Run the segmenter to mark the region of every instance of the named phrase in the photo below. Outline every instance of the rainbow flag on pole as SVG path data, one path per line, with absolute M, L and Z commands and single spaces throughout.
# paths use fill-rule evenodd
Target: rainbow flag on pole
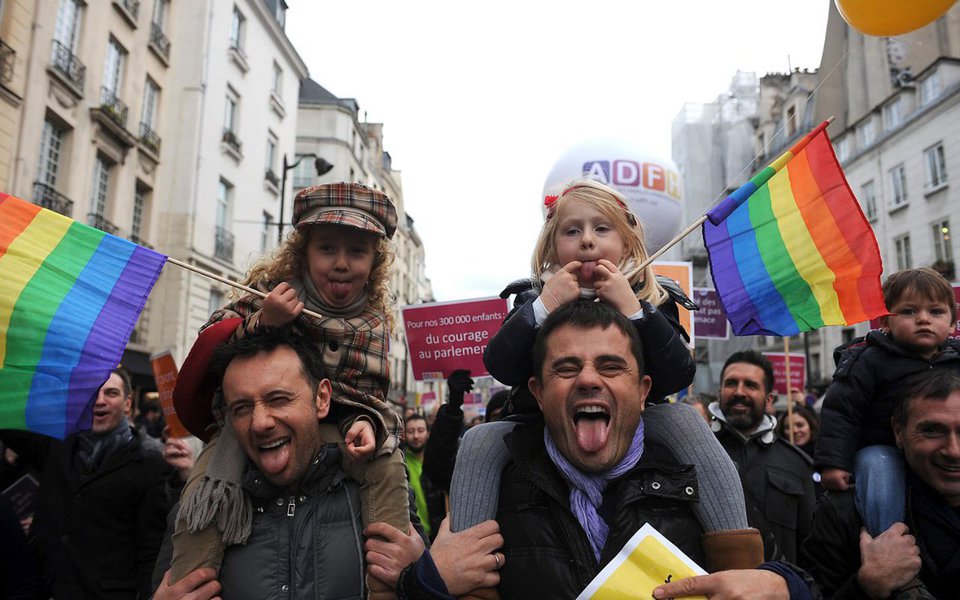
M 714 282 L 735 334 L 787 336 L 829 325 L 848 325 L 887 314 L 880 287 L 882 265 L 876 238 L 846 181 L 825 130 L 829 122 L 824 122 L 799 141 L 796 145 L 710 211 L 702 227 Z
M 0 428 L 26 429 L 59 438 L 90 427 L 92 403 L 101 385 L 118 363 L 133 328 L 167 257 L 17 198 L 0 193 Z

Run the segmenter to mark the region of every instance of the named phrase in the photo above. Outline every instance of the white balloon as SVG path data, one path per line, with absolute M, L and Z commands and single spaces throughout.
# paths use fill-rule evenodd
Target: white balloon
M 644 225 L 648 253 L 655 252 L 680 231 L 683 217 L 683 208 L 680 176 L 674 162 L 668 158 L 655 155 L 626 140 L 599 139 L 581 142 L 568 149 L 557 161 L 547 177 L 544 187 L 544 196 L 560 194 L 567 183 L 576 178 L 588 176 L 616 189 L 628 199 L 628 205 Z

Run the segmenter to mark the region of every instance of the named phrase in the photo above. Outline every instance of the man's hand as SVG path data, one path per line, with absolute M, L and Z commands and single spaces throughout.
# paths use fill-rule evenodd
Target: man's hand
M 221 600 L 219 594 L 222 588 L 216 577 L 216 571 L 211 568 L 202 568 L 193 571 L 172 586 L 169 585 L 170 573 L 169 569 L 164 575 L 163 579 L 152 600 Z
M 594 288 L 598 298 L 610 305 L 626 317 L 630 317 L 641 309 L 641 305 L 628 280 L 610 260 L 600 259 L 594 272 Z
M 282 327 L 294 321 L 303 310 L 304 304 L 300 300 L 296 292 L 288 283 L 282 282 L 269 292 L 263 302 L 258 321 L 258 326 Z
M 578 278 L 582 264 L 580 261 L 571 261 L 549 279 L 544 286 L 539 297 L 545 308 L 550 313 L 567 304 L 576 300 L 580 297 L 580 285 Z
M 396 588 L 400 573 L 407 565 L 418 560 L 425 548 L 423 541 L 411 524 L 408 534 L 404 534 L 392 526 L 382 522 L 377 522 L 368 526 L 363 533 L 367 539 L 364 545 L 367 568 L 369 575 L 387 584 L 392 588 Z
M 653 597 L 657 600 L 662 600 L 700 595 L 715 600 L 755 599 L 760 600 L 789 600 L 790 596 L 786 580 L 779 575 L 770 571 L 752 569 L 748 570 L 729 570 L 707 575 L 690 577 L 659 586 L 653 592 Z
M 825 489 L 837 491 L 844 491 L 848 490 L 852 480 L 851 473 L 842 469 L 832 467 L 828 467 L 821 472 L 821 486 Z
M 914 536 L 910 535 L 907 525 L 897 522 L 874 539 L 862 528 L 860 538 L 861 566 L 857 574 L 859 585 L 871 598 L 887 598 L 895 590 L 904 586 L 920 572 L 921 560 Z
M 474 381 L 470 376 L 470 370 L 464 369 L 457 369 L 452 372 L 447 381 L 449 392 L 449 398 L 448 403 L 455 408 L 460 408 L 464 401 L 464 395 L 473 389 Z
M 347 452 L 355 459 L 366 457 L 373 453 L 376 443 L 373 425 L 368 421 L 364 419 L 357 419 L 350 427 L 347 432 L 344 439 Z
M 449 593 L 454 596 L 461 596 L 480 588 L 492 588 L 498 586 L 500 579 L 497 571 L 505 564 L 505 556 L 497 551 L 503 545 L 503 539 L 499 532 L 499 524 L 493 520 L 486 521 L 458 533 L 451 533 L 449 527 L 449 515 L 442 522 L 437 536 L 430 550 L 433 559 Z
M 182 481 L 186 482 L 193 467 L 196 459 L 189 445 L 181 438 L 170 437 L 165 441 L 162 454 L 165 461 L 177 471 L 179 477 Z

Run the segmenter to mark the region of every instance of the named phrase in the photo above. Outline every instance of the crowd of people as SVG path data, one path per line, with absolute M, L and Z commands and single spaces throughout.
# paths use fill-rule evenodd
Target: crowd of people
M 647 523 L 709 573 L 635 591 L 658 598 L 949 598 L 960 580 L 960 342 L 953 340 L 957 307 L 950 284 L 929 268 L 900 271 L 885 279 L 882 327 L 836 350 L 837 370 L 822 400 L 799 393 L 788 413 L 774 413 L 774 370 L 764 355 L 748 350 L 727 356 L 714 394 L 667 400 L 690 386 L 695 368 L 676 307 L 696 308 L 677 286 L 641 266 L 647 257 L 642 226 L 618 192 L 592 180 L 577 180 L 549 202 L 530 277 L 506 287 L 514 307 L 483 355 L 489 374 L 508 387 L 491 397 L 483 418 L 466 422 L 462 404 L 475 383 L 466 369 L 448 374 L 446 401 L 432 414 L 396 414 L 386 401 L 391 379 L 386 358 L 393 320 L 387 287 L 397 213 L 387 195 L 358 184 L 326 184 L 299 191 L 293 208 L 296 230 L 274 256 L 253 267 L 245 283 L 263 294 L 239 297 L 212 315 L 183 364 L 174 394 L 177 416 L 194 437 L 170 437 L 154 405 L 133 416 L 131 383 L 121 368 L 109 374 L 90 409 L 91 429 L 57 440 L 25 431 L 3 430 L 0 482 L 5 489 L 26 477 L 36 482 L 36 499 L 28 514 L 0 494 L 0 597 L 29 599 L 394 598 L 576 598 Z

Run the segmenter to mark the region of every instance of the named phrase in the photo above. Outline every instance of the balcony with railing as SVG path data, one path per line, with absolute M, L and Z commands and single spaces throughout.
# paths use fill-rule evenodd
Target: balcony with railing
M 159 136 L 147 123 L 141 122 L 139 134 L 139 140 L 141 147 L 149 152 L 157 159 L 159 158 L 161 146 L 161 139 Z
M 242 157 L 242 145 L 236 133 L 230 129 L 224 128 L 222 136 L 222 142 L 232 153 L 238 161 Z
M 15 50 L 0 39 L 0 84 L 9 84 L 13 77 L 16 54 Z
M 101 214 L 93 212 L 95 213 L 87 213 L 87 224 L 95 228 L 110 234 L 114 235 L 119 232 L 119 227 L 109 221 Z
M 64 45 L 58 41 L 54 40 L 50 70 L 63 80 L 79 97 L 83 97 L 83 91 L 86 67 L 80 62 L 77 56 L 72 53 L 71 49 Z
M 57 191 L 54 187 L 37 180 L 34 184 L 33 203 L 44 208 L 48 209 L 68 217 L 72 217 L 73 201 Z
M 113 4 L 126 21 L 130 24 L 131 27 L 136 28 L 136 24 L 138 17 L 140 3 L 139 0 L 113 0 Z
M 265 173 L 265 180 L 275 188 L 279 187 L 280 183 L 279 177 L 272 169 L 268 169 Z
M 234 251 L 234 234 L 221 227 L 215 227 L 215 243 L 214 254 L 216 258 L 232 263 Z
M 118 98 L 115 91 L 103 86 L 101 89 L 101 102 L 100 107 L 104 112 L 115 124 L 124 129 L 126 128 L 128 109 L 127 105 Z
M 162 27 L 156 23 L 151 23 L 151 33 L 149 46 L 165 64 L 169 61 L 170 45 L 170 41 L 163 31 Z

